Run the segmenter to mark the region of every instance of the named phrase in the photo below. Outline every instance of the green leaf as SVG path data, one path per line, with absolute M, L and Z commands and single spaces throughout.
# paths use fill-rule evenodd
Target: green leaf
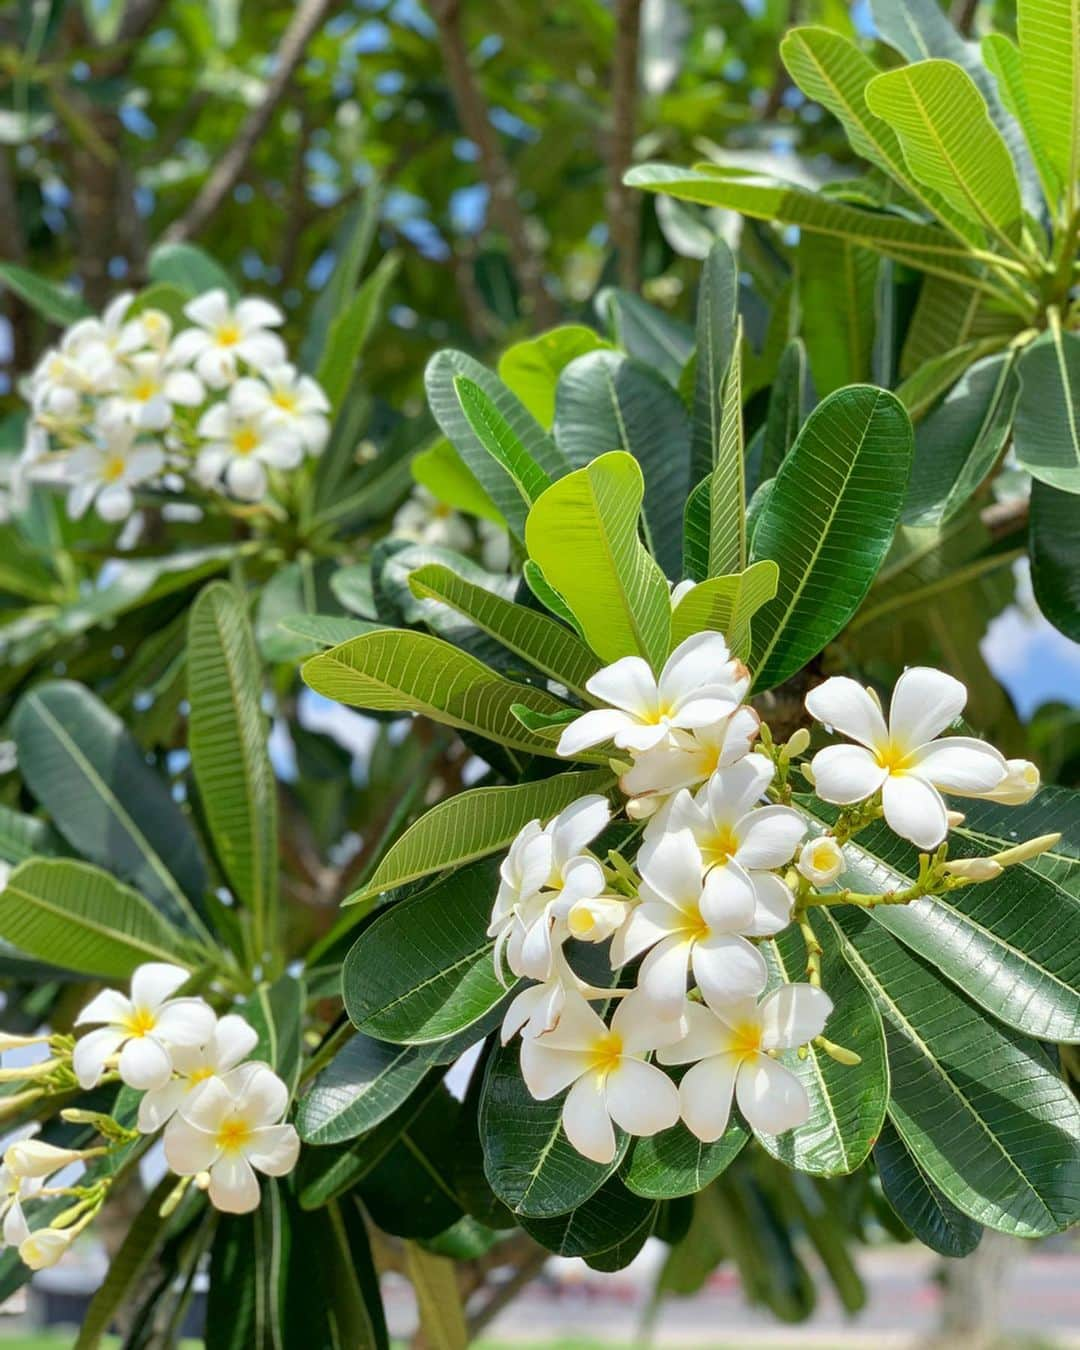
M 996 852 L 1015 845 L 1018 839 L 1034 838 L 1051 833 L 1059 833 L 1061 837 L 1055 846 L 1023 865 L 1024 872 L 1035 872 L 1051 881 L 1062 892 L 1080 902 L 1080 794 L 1065 788 L 1044 785 L 1029 803 L 1019 807 L 1003 807 L 994 803 L 973 799 L 965 802 L 965 821 L 956 829 L 960 835 L 979 844 L 983 853 Z
M 405 1244 L 406 1272 L 413 1286 L 417 1301 L 424 1344 L 434 1350 L 465 1350 L 469 1337 L 454 1264 L 448 1259 L 426 1251 L 412 1241 Z
M 581 796 L 606 790 L 613 781 L 609 770 L 600 769 L 582 773 L 559 774 L 539 781 L 515 785 L 475 788 L 439 802 L 411 825 L 391 847 L 366 885 L 347 899 L 346 904 L 357 903 L 441 869 L 473 861 L 508 846 L 526 823 L 538 818 L 545 822 Z
M 89 308 L 79 296 L 57 285 L 14 263 L 4 262 L 0 264 L 0 282 L 49 322 L 63 328 L 90 314 Z
M 710 479 L 709 508 L 709 576 L 718 576 L 742 570 L 747 564 L 745 454 L 742 416 L 741 367 L 742 319 L 736 321 L 736 329 L 732 356 L 725 379 L 716 460 Z
M 956 1258 L 970 1254 L 979 1244 L 983 1231 L 980 1225 L 954 1206 L 929 1178 L 916 1157 L 906 1146 L 893 1125 L 886 1119 L 874 1151 L 874 1157 L 885 1196 L 896 1214 L 917 1239 L 940 1255 Z
M 658 1206 L 656 1202 L 629 1191 L 617 1177 L 613 1177 L 579 1206 L 569 1212 L 548 1218 L 522 1217 L 522 1228 L 552 1254 L 567 1257 L 619 1256 L 620 1249 L 642 1245 L 655 1224 Z M 615 1270 L 629 1262 L 607 1267 Z
M 1021 387 L 1014 428 L 1014 445 L 1017 461 L 1041 482 L 1065 492 L 1080 493 L 1080 336 L 1053 327 L 1023 351 L 1019 365 Z
M 260 1206 L 249 1215 L 221 1215 L 211 1254 L 206 1310 L 205 1350 L 285 1350 L 286 1282 L 292 1259 L 293 1231 L 281 1184 L 271 1178 L 261 1184 Z
M 312 307 L 300 347 L 300 365 L 304 370 L 313 371 L 318 368 L 333 322 L 346 308 L 355 292 L 377 230 L 382 199 L 381 185 L 375 180 L 366 189 L 342 222 L 333 242 L 334 268 L 329 278 L 318 294 Z
M 622 450 L 636 458 L 644 478 L 644 522 L 646 543 L 669 577 L 676 580 L 680 577 L 682 513 L 689 488 L 689 426 L 679 395 L 651 367 L 612 351 L 596 351 L 577 358 L 562 371 L 558 386 L 554 434 L 557 445 L 575 467 L 584 466 L 605 451 Z
M 709 1144 L 702 1143 L 681 1122 L 653 1136 L 634 1140 L 621 1175 L 628 1188 L 637 1195 L 658 1199 L 668 1199 L 695 1194 L 703 1190 L 728 1167 L 749 1139 L 749 1132 L 734 1110 L 727 1128 L 719 1140 Z
M 296 613 L 278 620 L 277 628 L 280 633 L 296 639 L 295 649 L 298 653 L 309 654 L 321 649 L 331 648 L 378 629 L 381 625 L 335 615 L 309 614 Z
M 1074 0 L 1019 0 L 1017 13 L 1019 41 L 1023 67 L 1023 83 L 1029 103 L 1038 146 L 1054 167 L 1066 193 L 1062 203 L 1064 219 L 1070 219 L 1076 203 L 1077 181 L 1080 176 L 1080 13 Z
M 777 565 L 769 558 L 753 564 L 744 571 L 732 576 L 714 577 L 699 583 L 681 599 L 673 611 L 671 644 L 673 649 L 694 633 L 707 630 L 721 632 L 727 637 L 729 648 L 744 661 L 749 656 L 751 623 L 754 614 L 776 596 L 779 576 Z
M 708 577 L 708 567 L 711 479 L 711 475 L 701 480 L 692 490 L 685 505 L 683 528 L 683 571 L 686 578 L 700 583 Z
M 326 394 L 334 411 L 340 408 L 353 383 L 362 351 L 380 314 L 385 294 L 397 271 L 400 259 L 396 253 L 386 253 L 349 302 L 340 311 L 331 322 L 319 364 L 316 378 Z
M 724 389 L 738 338 L 738 275 L 734 256 L 722 238 L 712 244 L 703 266 L 697 296 L 695 377 L 692 418 L 692 481 L 698 482 L 713 471 L 719 459 L 724 408 Z
M 600 667 L 600 663 L 586 645 L 563 625 L 543 614 L 513 602 L 459 575 L 447 566 L 428 564 L 410 573 L 409 585 L 414 595 L 434 599 L 452 607 L 517 655 L 583 697 L 586 682 Z
M 1041 182 L 1047 203 L 1053 206 L 1059 199 L 1061 184 L 1057 169 L 1043 144 L 1025 79 L 1024 60 L 1016 44 L 1006 34 L 990 33 L 982 38 L 981 51 L 984 63 L 994 76 L 1002 103 L 1021 127 Z
M 843 386 L 868 380 L 871 375 L 871 361 L 875 330 L 874 299 L 879 259 L 871 249 L 834 237 L 809 233 L 801 236 L 798 249 L 799 298 L 802 316 L 802 332 L 816 389 L 821 397 Z
M 916 378 L 924 367 L 960 350 L 980 351 L 972 345 L 997 337 L 993 350 L 1003 348 L 1017 332 L 1017 320 L 1014 315 L 1002 312 L 991 305 L 983 294 L 958 281 L 948 281 L 939 277 L 926 277 L 922 281 L 913 313 L 904 336 L 900 365 L 901 376 Z M 977 358 L 969 355 L 968 363 Z
M 164 283 L 174 286 L 190 299 L 210 290 L 221 288 L 234 300 L 238 295 L 237 288 L 231 277 L 210 255 L 194 245 L 183 243 L 171 243 L 158 246 L 151 252 L 148 268 L 149 279 L 156 283 Z
M 785 347 L 777 367 L 776 376 L 770 392 L 763 442 L 759 481 L 764 482 L 774 477 L 795 443 L 803 418 L 803 393 L 806 383 L 806 350 L 800 338 L 794 338 Z
M 866 87 L 866 99 L 871 110 L 895 128 L 912 175 L 939 194 L 956 210 L 1008 246 L 1020 239 L 1023 223 L 1019 184 L 1009 150 L 990 118 L 986 103 L 971 77 L 958 64 L 933 58 L 878 75 Z
M 835 1004 L 824 1031 L 829 1040 L 860 1055 L 861 1062 L 856 1066 L 841 1065 L 812 1043 L 803 1058 L 795 1051 L 784 1053 L 782 1062 L 802 1082 L 811 1106 L 807 1123 L 779 1136 L 757 1135 L 765 1149 L 794 1170 L 828 1177 L 853 1172 L 865 1161 L 882 1127 L 889 1095 L 889 1075 L 881 1017 L 872 999 L 851 972 L 828 925 L 811 911 L 813 929 L 822 947 L 822 984 Z M 805 976 L 806 952 L 801 933 L 792 925 L 765 947 L 774 983 L 796 983 Z
M 179 934 L 143 897 L 92 865 L 65 859 L 32 859 L 14 868 L 0 893 L 0 937 L 29 955 L 81 973 L 123 980 L 145 961 L 164 961 L 193 968 L 196 962 Z
M 903 514 L 904 523 L 929 527 L 947 522 L 963 508 L 997 461 L 1007 443 L 1020 390 L 1015 360 L 1011 353 L 987 357 L 968 368 L 941 403 L 916 427 L 914 461 Z
M 754 559 L 772 558 L 780 568 L 778 595 L 756 615 L 751 665 L 757 690 L 770 689 L 799 670 L 840 632 L 866 594 L 889 548 L 906 488 L 912 453 L 912 431 L 905 411 L 896 396 L 864 385 L 830 394 L 809 416 L 792 450 L 781 467 L 754 531 Z
M 917 422 L 976 360 L 999 349 L 1001 344 L 996 338 L 965 342 L 934 357 L 921 366 L 899 385 L 896 392 L 913 421 Z
M 346 1142 L 372 1129 L 386 1119 L 405 1102 L 432 1068 L 431 1048 L 424 1046 L 401 1046 L 358 1034 L 352 1036 L 315 1080 L 298 1105 L 295 1124 L 304 1143 L 323 1146 Z
M 461 1220 L 464 1211 L 453 1184 L 456 1133 L 461 1111 L 460 1104 L 443 1088 L 426 1102 L 423 1108 L 364 1177 L 358 1187 L 359 1196 L 375 1224 L 385 1232 L 397 1237 L 431 1239 Z
M 414 456 L 410 466 L 414 480 L 426 488 L 440 501 L 458 510 L 504 526 L 503 519 L 497 508 L 455 449 L 445 437 L 440 437 L 434 444 Z
M 565 600 L 545 578 L 541 569 L 531 558 L 525 558 L 522 568 L 523 578 L 530 592 L 543 606 L 577 633 L 584 641 L 585 637 L 581 624 Z
M 0 860 L 14 865 L 35 856 L 59 854 L 65 852 L 63 841 L 47 822 L 34 816 L 26 815 L 0 804 Z
M 981 1223 L 1020 1236 L 1044 1236 L 1076 1222 L 1080 1208 L 1080 1108 L 1039 1045 L 989 1019 L 939 977 L 932 967 L 910 954 L 865 912 L 831 908 L 827 914 L 850 966 L 878 1004 L 885 1028 L 891 1076 L 890 1119 L 930 1179 L 958 1208 Z
M 430 408 L 441 428 L 499 512 L 514 537 L 522 540 L 527 508 L 551 481 L 567 471 L 568 465 L 547 434 L 517 398 L 496 376 L 464 353 L 446 349 L 433 356 L 425 371 L 425 382 Z
M 1031 576 L 1035 596 L 1041 610 L 1057 629 L 1075 642 L 1080 642 L 1080 529 L 1078 525 L 1078 503 L 1075 495 L 1062 492 L 1040 481 L 1032 484 L 1030 507 L 1030 532 Z
M 510 709 L 516 702 L 544 713 L 557 713 L 564 705 L 540 689 L 507 681 L 472 657 L 441 640 L 422 633 L 382 629 L 350 641 L 309 659 L 300 670 L 304 681 L 319 694 L 351 706 L 386 711 L 417 712 L 448 725 L 471 731 L 511 748 L 529 753 L 554 755 L 551 743 L 526 731 Z
M 645 301 L 631 291 L 612 289 L 600 293 L 597 307 L 609 311 L 618 343 L 632 357 L 657 370 L 664 379 L 676 387 L 693 348 L 693 333 L 684 323 Z
M 352 1022 L 366 1035 L 399 1043 L 415 1044 L 442 1040 L 477 1022 L 504 997 L 506 990 L 497 977 L 492 957 L 493 944 L 486 934 L 497 883 L 495 867 L 485 862 L 463 868 L 381 914 L 360 936 L 346 958 L 342 979 L 343 999 Z
M 359 1206 L 351 1198 L 311 1214 L 290 1205 L 289 1216 L 292 1238 L 289 1263 L 285 1273 L 284 1339 L 279 1348 L 295 1345 L 341 1347 L 350 1350 L 387 1350 L 389 1343 L 379 1285 L 364 1220 Z
M 302 1043 L 306 995 L 303 981 L 291 975 L 281 975 L 273 984 L 261 982 L 243 1003 L 243 1014 L 260 1037 L 249 1057 L 269 1064 L 288 1087 L 291 1095 L 296 1090 L 302 1061 Z
M 57 681 L 36 685 L 21 698 L 11 722 L 24 781 L 76 851 L 134 886 L 176 924 L 190 933 L 208 934 L 197 909 L 208 882 L 196 838 L 187 815 L 174 802 L 164 779 L 147 764 L 144 753 L 118 717 L 82 685 Z
M 571 472 L 547 490 L 530 511 L 526 526 L 526 541 L 531 559 L 539 565 L 547 582 L 563 596 L 579 621 L 591 647 L 606 664 L 631 653 L 642 656 L 658 669 L 667 654 L 670 629 L 669 588 L 660 569 L 639 540 L 637 526 L 644 490 L 642 471 L 631 455 L 618 451 L 602 455 L 584 468 Z
M 277 793 L 267 747 L 267 725 L 261 706 L 261 673 L 253 637 L 242 600 L 233 586 L 217 581 L 200 592 L 189 614 L 188 651 L 189 744 L 194 778 L 220 863 L 231 888 L 250 914 L 253 954 L 259 962 L 274 945 L 278 922 Z
M 561 371 L 577 357 L 610 345 L 591 329 L 581 325 L 564 325 L 551 330 L 535 338 L 522 341 L 511 346 L 500 357 L 498 371 L 500 379 L 521 401 L 532 416 L 545 428 L 550 428 L 555 417 L 556 389 Z
M 330 588 L 338 602 L 348 611 L 370 621 L 377 620 L 378 613 L 374 595 L 371 563 L 366 562 L 339 567 L 330 578 Z

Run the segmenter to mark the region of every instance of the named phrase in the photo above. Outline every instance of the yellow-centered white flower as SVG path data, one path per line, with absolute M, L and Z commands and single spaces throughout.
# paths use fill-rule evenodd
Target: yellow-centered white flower
M 465 517 L 447 504 L 440 501 L 425 487 L 417 485 L 395 514 L 392 523 L 392 533 L 432 547 L 442 547 L 460 551 L 468 551 L 474 542 L 471 528 Z
M 832 835 L 821 835 L 806 842 L 801 849 L 796 866 L 801 875 L 818 887 L 828 885 L 835 881 L 844 869 L 845 863 L 842 849 Z
M 172 1074 L 172 1048 L 204 1045 L 214 1031 L 216 1019 L 213 1011 L 203 999 L 171 997 L 189 977 L 189 971 L 171 964 L 154 962 L 139 966 L 132 976 L 129 998 L 115 990 L 106 990 L 97 995 L 76 1017 L 75 1025 L 105 1024 L 81 1037 L 74 1048 L 73 1069 L 84 1090 L 96 1086 L 111 1059 L 119 1054 L 118 1067 L 122 1081 L 130 1087 L 145 1091 L 165 1086 Z
M 136 353 L 118 368 L 114 391 L 103 405 L 102 416 L 108 419 L 117 418 L 128 421 L 139 429 L 161 431 L 172 423 L 174 405 L 193 407 L 201 403 L 206 395 L 200 379 L 192 371 L 171 369 L 164 355 L 153 351 Z
M 58 1229 L 46 1227 L 25 1235 L 18 1244 L 19 1257 L 32 1271 L 38 1271 L 55 1266 L 68 1250 L 77 1234 L 71 1229 Z
M 198 453 L 195 466 L 195 476 L 204 487 L 213 488 L 221 484 L 235 497 L 244 501 L 259 501 L 265 496 L 269 485 L 267 469 L 287 470 L 297 467 L 303 459 L 303 447 L 298 437 L 289 429 L 245 408 L 233 390 L 228 399 L 214 404 L 202 415 L 197 428 L 198 435 L 208 442 Z
M 771 1051 L 796 1048 L 821 1034 L 833 1003 L 821 989 L 807 984 L 784 985 L 761 1001 L 708 1006 L 689 1004 L 686 1009 L 687 1035 L 676 1044 L 659 1049 L 657 1059 L 665 1065 L 693 1064 L 679 1084 L 680 1115 L 691 1132 L 705 1143 L 717 1140 L 727 1128 L 733 1097 L 737 1100 L 741 1114 L 755 1132 L 775 1135 L 805 1123 L 809 1116 L 809 1102 L 804 1088 L 794 1073 L 770 1055 Z
M 134 488 L 157 477 L 165 467 L 165 454 L 158 442 L 138 440 L 139 431 L 137 427 L 118 418 L 101 419 L 94 428 L 95 440 L 77 445 L 65 461 L 63 481 L 70 484 L 67 500 L 68 515 L 73 519 L 81 518 L 92 503 L 101 519 L 112 522 L 125 519 L 134 508 Z
M 657 1021 L 654 1010 L 634 993 L 622 999 L 609 1028 L 578 992 L 568 990 L 559 1023 L 553 1030 L 521 1042 L 521 1071 L 527 1087 L 536 1099 L 547 1100 L 570 1087 L 562 1112 L 562 1123 L 569 1141 L 578 1152 L 598 1163 L 611 1163 L 617 1149 L 613 1123 L 634 1136 L 652 1135 L 675 1124 L 678 1118 L 678 1094 L 672 1081 L 659 1069 L 646 1062 L 646 1055 L 660 1044 L 681 1034 L 679 1020 L 667 1023 Z
M 924 850 L 934 849 L 947 836 L 947 810 L 941 791 L 976 797 L 992 791 L 1006 778 L 1006 761 L 995 748 L 970 736 L 936 737 L 962 713 L 968 695 L 964 684 L 947 674 L 927 667 L 908 667 L 894 686 L 887 725 L 877 700 L 864 687 L 848 677 L 832 677 L 806 695 L 806 707 L 815 719 L 849 737 L 858 744 L 830 746 L 816 753 L 811 766 L 816 792 L 824 800 L 841 806 L 863 801 L 880 790 L 885 818 L 892 831 Z
M 208 1172 L 210 1201 L 217 1209 L 231 1213 L 247 1213 L 259 1205 L 260 1190 L 256 1172 L 282 1177 L 294 1168 L 299 1152 L 299 1139 L 293 1125 L 281 1123 L 288 1104 L 288 1089 L 282 1080 L 265 1064 L 247 1062 L 221 1078 L 211 1078 L 186 1101 L 164 1130 L 165 1157 L 173 1171 L 184 1177 Z
M 194 1092 L 211 1079 L 220 1078 L 239 1065 L 253 1051 L 258 1039 L 255 1029 L 239 1014 L 227 1014 L 218 1020 L 210 1036 L 202 1046 L 171 1046 L 171 1057 L 174 1077 L 163 1086 L 146 1092 L 140 1101 L 137 1121 L 138 1129 L 144 1133 L 153 1133 L 162 1128 L 184 1104 Z
M 620 748 L 642 753 L 668 740 L 672 732 L 696 730 L 719 722 L 733 713 L 749 689 L 749 675 L 742 663 L 731 658 L 724 638 L 720 633 L 702 632 L 687 638 L 669 656 L 658 679 L 642 657 L 626 656 L 591 676 L 585 687 L 590 694 L 609 706 L 587 712 L 566 727 L 558 744 L 558 754 L 569 757 L 610 739 Z
M 330 403 L 321 387 L 311 376 L 299 373 L 294 365 L 285 364 L 265 370 L 262 380 L 246 377 L 238 380 L 232 392 L 232 400 L 241 412 L 265 419 L 268 425 L 281 427 L 299 440 L 307 454 L 317 457 L 324 449 L 330 430 Z
M 981 799 L 1009 806 L 1017 806 L 1026 804 L 1036 795 L 1041 783 L 1041 776 L 1038 767 L 1030 760 L 1013 758 L 1006 761 L 1007 775 L 998 785 L 989 791 L 977 794 Z
M 755 710 L 743 704 L 725 719 L 692 732 L 673 732 L 668 741 L 634 756 L 634 765 L 620 778 L 620 788 L 630 799 L 626 805 L 627 814 L 637 820 L 653 815 L 679 788 L 697 788 L 719 769 L 728 767 L 749 754 L 760 730 L 760 718 Z
M 193 364 L 197 374 L 210 388 L 222 388 L 236 379 L 241 362 L 258 374 L 285 364 L 286 350 L 281 339 L 273 330 L 284 322 L 284 316 L 275 306 L 259 298 L 245 298 L 232 306 L 224 289 L 214 289 L 199 296 L 185 306 L 184 313 L 196 326 L 178 333 L 172 344 L 169 358 L 176 365 Z

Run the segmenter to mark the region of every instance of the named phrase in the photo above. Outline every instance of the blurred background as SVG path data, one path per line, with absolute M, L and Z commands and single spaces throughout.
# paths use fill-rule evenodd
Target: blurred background
M 153 245 L 195 241 L 253 292 L 269 295 L 287 311 L 289 345 L 299 345 L 361 211 L 370 215 L 375 256 L 389 258 L 384 321 L 366 350 L 364 377 L 371 435 L 379 439 L 423 419 L 422 368 L 433 350 L 452 344 L 490 361 L 510 343 L 560 321 L 606 325 L 616 288 L 641 294 L 667 317 L 656 348 L 688 334 L 700 261 L 717 231 L 736 244 L 748 278 L 742 305 L 751 341 L 764 350 L 767 313 L 794 265 L 798 236 L 622 188 L 622 170 L 642 158 L 684 163 L 713 155 L 817 184 L 861 172 L 835 122 L 791 85 L 777 54 L 780 37 L 792 23 L 820 23 L 873 43 L 869 6 L 834 0 L 395 0 L 10 0 L 0 6 L 0 258 L 76 288 L 97 308 L 123 289 L 143 284 Z M 697 1262 L 674 1263 L 651 1241 L 632 1268 L 610 1277 L 555 1259 L 485 1330 L 491 1341 L 583 1345 L 596 1341 L 723 1346 L 1080 1345 L 1080 1252 L 1070 1237 L 1032 1246 L 988 1232 L 973 1256 L 953 1262 L 901 1241 L 855 1197 L 807 1184 L 806 1208 L 851 1205 L 850 1243 L 789 1245 L 785 1232 L 738 1256 L 738 1216 L 698 1214 Z M 1080 648 L 1048 625 L 1033 606 L 1024 562 L 962 585 L 862 640 L 913 651 L 962 675 L 972 689 L 983 731 L 1013 754 L 1030 754 L 1050 782 L 1080 785 Z M 42 1324 L 71 1325 L 104 1272 L 104 1253 L 89 1245 L 2 1311 L 0 1332 L 14 1346 L 70 1346 L 73 1333 L 37 1334 Z M 17 294 L 0 290 L 0 457 L 20 448 L 17 382 L 48 342 L 48 327 Z M 335 772 L 376 791 L 389 747 L 363 719 L 309 698 L 306 729 L 335 746 Z M 961 32 L 1015 31 L 1014 4 L 958 0 L 946 9 Z M 396 1334 L 409 1336 L 414 1317 L 408 1285 L 389 1276 L 388 1309 Z M 746 397 L 765 395 L 769 366 L 750 357 Z M 296 745 L 280 745 L 283 773 Z

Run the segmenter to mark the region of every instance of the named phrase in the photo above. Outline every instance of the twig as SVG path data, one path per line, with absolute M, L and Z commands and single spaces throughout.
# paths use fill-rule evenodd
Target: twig
M 466 1322 L 470 1343 L 521 1291 L 529 1283 L 541 1273 L 550 1253 L 536 1244 L 531 1250 L 524 1253 L 511 1276 L 503 1282 L 494 1287 L 490 1295 L 482 1305 L 467 1316 Z
M 615 11 L 616 28 L 612 77 L 612 132 L 610 141 L 608 207 L 610 237 L 616 251 L 619 282 L 625 289 L 636 290 L 639 283 L 640 221 L 640 197 L 622 181 L 631 163 L 634 144 L 639 87 L 638 72 L 641 0 L 616 0 Z
M 458 119 L 465 133 L 477 145 L 481 173 L 489 189 L 492 218 L 506 236 L 511 265 L 522 297 L 538 325 L 549 326 L 556 321 L 555 307 L 544 286 L 542 260 L 529 237 L 526 218 L 518 202 L 516 182 L 490 120 L 487 106 L 474 76 L 462 27 L 462 0 L 431 0 L 430 8 L 437 27 L 446 73 Z
M 182 242 L 197 234 L 216 212 L 237 183 L 256 145 L 266 129 L 278 104 L 284 95 L 308 44 L 331 10 L 339 4 L 341 0 L 301 0 L 276 52 L 273 71 L 261 100 L 251 111 L 235 138 L 184 215 L 164 232 L 163 242 Z

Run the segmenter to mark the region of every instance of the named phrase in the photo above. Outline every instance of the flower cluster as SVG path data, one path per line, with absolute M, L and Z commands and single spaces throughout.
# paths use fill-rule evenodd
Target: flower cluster
M 642 658 L 625 657 L 594 675 L 585 687 L 598 705 L 564 727 L 558 749 L 567 758 L 599 746 L 614 746 L 625 812 L 640 840 L 632 862 L 621 850 L 592 851 L 614 817 L 605 796 L 578 799 L 545 826 L 537 819 L 521 829 L 502 865 L 490 928 L 497 972 L 533 980 L 511 1003 L 503 1023 L 503 1043 L 521 1032 L 521 1075 L 534 1098 L 549 1099 L 569 1088 L 561 1113 L 566 1136 L 577 1151 L 600 1163 L 616 1156 L 616 1125 L 632 1135 L 652 1135 L 681 1121 L 703 1142 L 718 1140 L 728 1125 L 733 1100 L 752 1129 L 772 1136 L 807 1122 L 811 1103 L 789 1056 L 811 1043 L 844 1064 L 858 1063 L 857 1055 L 822 1036 L 833 1004 L 821 986 L 820 949 L 805 915 L 813 905 L 897 903 L 991 878 L 1007 866 L 1053 845 L 1052 835 L 990 858 L 947 861 L 946 831 L 963 818 L 946 808 L 942 792 L 1020 804 L 1038 789 L 1039 773 L 1028 761 L 1007 761 L 992 747 L 969 736 L 939 736 L 960 715 L 967 696 L 963 684 L 933 669 L 909 668 L 896 684 L 887 723 L 873 693 L 847 678 L 828 679 L 806 697 L 810 716 L 854 742 L 827 746 L 804 762 L 812 737 L 804 727 L 779 747 L 747 699 L 751 676 L 718 633 L 703 632 L 679 644 L 657 677 Z M 923 851 L 918 881 L 909 892 L 862 896 L 835 886 L 848 866 L 844 851 L 857 832 L 879 819 Z M 760 945 L 795 921 L 807 944 L 806 983 L 774 982 Z M 574 969 L 570 944 L 608 942 L 610 965 L 619 975 L 614 988 L 591 987 Z M 821 800 L 840 808 L 830 829 L 797 805 L 789 779 L 796 763 Z M 688 1065 L 677 1084 L 664 1070 Z M 594 1004 L 615 1004 L 608 1023 Z
M 102 316 L 78 321 L 65 331 L 58 345 L 46 352 L 26 381 L 25 393 L 30 409 L 27 438 L 12 491 L 16 498 L 26 482 L 41 481 L 66 490 L 69 515 L 80 518 L 92 506 L 105 521 L 121 521 L 133 511 L 136 490 L 165 489 L 184 483 L 250 503 L 262 500 L 269 491 L 272 472 L 297 468 L 306 455 L 319 455 L 329 434 L 329 401 L 316 381 L 290 364 L 285 344 L 275 330 L 284 322 L 282 312 L 265 300 L 247 297 L 233 304 L 222 289 L 202 293 L 183 307 L 187 326 L 175 330 L 169 315 L 152 307 L 134 311 L 134 297 L 127 293 L 111 303 Z
M 257 1044 L 256 1030 L 236 1012 L 220 1016 L 200 997 L 176 996 L 190 972 L 166 963 L 146 963 L 133 972 L 129 995 L 109 988 L 95 996 L 76 1017 L 76 1027 L 93 1027 L 78 1039 L 48 1034 L 36 1037 L 0 1036 L 0 1050 L 48 1043 L 51 1057 L 21 1069 L 2 1070 L 4 1078 L 25 1078 L 30 1084 L 20 1098 L 43 1095 L 49 1085 L 66 1092 L 77 1086 L 88 1091 L 103 1081 L 118 1081 L 141 1093 L 135 1129 L 97 1113 L 69 1109 L 61 1114 L 70 1121 L 94 1125 L 107 1142 L 87 1149 L 61 1148 L 37 1139 L 20 1139 L 7 1147 L 0 1170 L 0 1209 L 4 1244 L 17 1246 L 22 1260 L 35 1269 L 54 1264 L 100 1211 L 112 1180 L 108 1174 L 87 1184 L 47 1186 L 48 1179 L 74 1164 L 82 1164 L 162 1130 L 165 1159 L 181 1181 L 165 1204 L 172 1208 L 192 1181 L 207 1192 L 212 1205 L 228 1213 L 246 1213 L 259 1206 L 260 1190 L 256 1172 L 279 1177 L 293 1170 L 300 1144 L 294 1126 L 282 1122 L 290 1099 L 287 1085 L 264 1063 L 247 1059 Z M 43 1226 L 32 1230 L 23 1207 L 26 1202 L 62 1195 L 73 1203 Z

